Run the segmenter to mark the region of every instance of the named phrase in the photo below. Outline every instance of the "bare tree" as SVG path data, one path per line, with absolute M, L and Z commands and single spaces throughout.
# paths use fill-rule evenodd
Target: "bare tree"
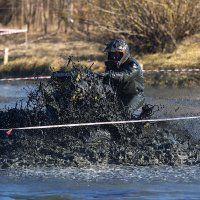
M 124 37 L 134 44 L 136 50 L 141 51 L 149 51 L 153 52 L 162 50 L 164 51 L 168 51 L 172 50 L 176 47 L 176 43 L 184 38 L 188 34 L 193 34 L 200 31 L 200 1 L 198 0 L 189 1 L 185 0 L 155 0 L 157 1 L 149 0 L 134 0 L 136 1 L 128 0 L 117 0 L 113 1 L 109 0 L 94 0 L 89 3 L 94 12 L 99 13 L 92 21 L 95 26 L 100 30 L 112 33 L 113 36 Z
M 169 51 L 173 50 L 178 42 L 188 35 L 194 34 L 200 31 L 200 0 L 114 0 L 0 0 L 0 23 L 4 25 L 23 27 L 26 23 L 30 31 L 47 33 L 50 31 L 61 31 L 68 32 L 68 30 L 78 31 L 86 34 L 87 37 L 94 36 L 98 38 L 120 37 L 125 38 L 135 47 L 135 50 L 144 52 Z

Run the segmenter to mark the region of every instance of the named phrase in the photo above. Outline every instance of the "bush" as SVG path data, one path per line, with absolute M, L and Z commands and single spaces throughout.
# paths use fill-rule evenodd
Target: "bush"
M 39 0 L 34 2 L 30 0 L 25 1 L 9 0 L 0 0 L 0 6 L 2 15 L 0 15 L 0 24 L 21 27 L 25 24 L 28 24 L 29 31 L 48 33 L 50 31 L 58 32 L 63 30 L 69 33 L 68 30 L 72 30 L 72 33 L 76 32 L 83 33 L 89 39 L 100 39 L 101 42 L 112 37 L 121 37 L 126 39 L 134 47 L 135 51 L 142 52 L 153 52 L 164 51 L 168 52 L 174 50 L 177 42 L 181 41 L 185 37 L 199 32 L 200 28 L 200 0 L 125 0 L 79 0 L 67 1 L 63 0 L 57 1 L 45 1 Z
M 187 0 L 158 0 L 154 1 L 146 0 L 135 0 L 137 1 L 128 0 L 126 1 L 122 0 L 112 1 L 102 0 L 100 1 L 93 1 L 90 5 L 97 14 L 93 21 L 95 25 L 102 30 L 107 31 L 112 33 L 112 37 L 119 37 L 126 38 L 133 46 L 135 51 L 142 52 L 155 52 L 162 51 L 169 52 L 174 50 L 177 42 L 181 41 L 185 37 L 197 33 L 200 29 L 200 0 L 194 0 L 193 1 Z

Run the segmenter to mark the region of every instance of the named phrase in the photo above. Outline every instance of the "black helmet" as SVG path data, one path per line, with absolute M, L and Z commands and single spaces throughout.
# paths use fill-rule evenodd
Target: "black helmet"
M 117 67 L 119 68 L 121 64 L 122 64 L 130 57 L 129 48 L 127 44 L 124 40 L 120 39 L 115 39 L 108 43 L 105 49 L 103 51 L 108 53 L 107 61 L 105 63 L 106 65 L 113 64 Z

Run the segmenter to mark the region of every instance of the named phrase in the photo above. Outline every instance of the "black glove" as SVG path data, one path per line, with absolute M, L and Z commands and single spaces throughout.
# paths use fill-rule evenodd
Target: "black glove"
M 105 72 L 107 73 L 104 73 L 103 78 L 103 84 L 109 84 L 110 82 L 111 76 L 109 72 Z
M 104 73 L 97 73 L 95 74 L 97 78 L 102 79 L 104 78 Z
M 60 71 L 53 72 L 51 76 L 51 78 L 55 79 L 58 78 L 68 78 L 72 76 L 72 73 L 69 71 L 64 71 L 58 70 Z
M 98 79 L 103 80 L 101 81 L 105 84 L 108 84 L 110 81 L 110 76 L 108 72 L 104 73 L 97 73 L 95 74 Z

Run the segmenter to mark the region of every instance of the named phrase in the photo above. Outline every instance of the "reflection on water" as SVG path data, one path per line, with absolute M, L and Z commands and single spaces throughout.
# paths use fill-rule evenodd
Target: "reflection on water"
M 145 93 L 147 96 L 151 96 L 164 99 L 178 99 L 182 100 L 187 99 L 191 99 L 200 100 L 200 87 L 192 88 L 150 88 L 146 87 L 145 89 Z
M 26 100 L 27 92 L 34 88 L 34 82 L 32 81 L 15 82 L 11 81 L 13 82 L 0 82 L 0 109 L 4 108 L 5 106 L 14 107 L 17 101 L 19 101 L 23 99 Z
M 145 90 L 146 99 L 147 103 L 151 102 L 151 103 L 156 101 L 157 102 L 166 101 L 172 103 L 178 104 L 183 106 L 187 105 L 185 106 L 191 105 L 199 107 L 200 103 L 200 87 L 198 88 L 173 88 L 175 89 L 169 88 L 150 88 L 146 87 Z M 0 108 L 1 108 L 5 106 L 13 106 L 17 100 L 24 99 L 26 98 L 28 91 L 32 90 L 35 86 L 35 82 L 33 81 L 21 81 L 23 82 L 17 81 L 12 81 L 10 82 L 0 82 Z
M 68 199 L 114 199 L 149 200 L 153 199 L 172 200 L 178 199 L 185 200 L 191 199 L 195 200 L 200 199 L 200 175 L 199 166 L 168 167 L 164 166 L 158 167 L 134 167 L 107 166 L 103 167 L 94 167 L 82 169 L 72 168 L 61 169 L 57 168 L 18 169 L 0 170 L 0 199 L 6 200 L 23 199 L 37 199 L 48 200 L 55 199 L 59 200 Z M 172 89 L 146 88 L 145 94 L 146 94 L 148 103 L 165 105 L 165 116 L 177 115 L 189 113 L 198 114 L 200 110 L 200 88 L 190 89 Z M 0 108 L 7 106 L 11 106 L 15 105 L 16 100 L 26 97 L 28 90 L 34 87 L 33 82 L 15 83 L 0 83 Z M 196 129 L 199 130 L 198 126 Z

